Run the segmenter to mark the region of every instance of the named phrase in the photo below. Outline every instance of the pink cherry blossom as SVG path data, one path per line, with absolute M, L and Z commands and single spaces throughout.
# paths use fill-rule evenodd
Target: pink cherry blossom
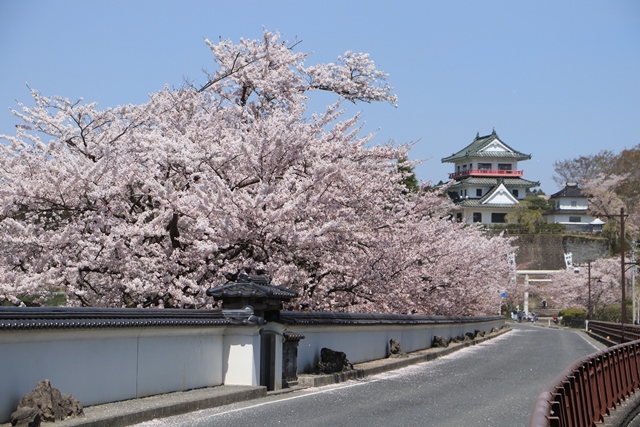
M 553 282 L 541 292 L 552 306 L 560 308 L 579 308 L 586 311 L 589 304 L 589 289 L 591 293 L 591 302 L 592 312 L 596 314 L 607 305 L 621 302 L 621 269 L 619 257 L 599 259 L 591 263 L 591 283 L 589 288 L 589 279 L 588 266 L 584 265 L 576 269 L 570 269 L 552 276 Z M 630 274 L 625 280 L 626 284 L 630 283 Z
M 279 34 L 266 31 L 262 40 L 208 42 L 218 67 L 204 87 L 165 88 L 150 96 L 148 103 L 100 109 L 95 104 L 32 93 L 33 105 L 21 104 L 15 114 L 24 123 L 0 147 L 0 301 L 23 304 L 20 298 L 58 290 L 68 292 L 68 305 L 116 307 L 210 307 L 213 301 L 205 295 L 205 289 L 234 280 L 239 271 L 269 274 L 274 284 L 297 290 L 301 294 L 288 308 L 301 310 L 453 314 L 497 314 L 501 292 L 510 289 L 507 255 L 515 250 L 510 239 L 488 235 L 478 228 L 450 221 L 450 203 L 439 191 L 406 192 L 397 160 L 407 158 L 409 146 L 372 145 L 373 135 L 360 135 L 360 116 L 345 117 L 341 102 L 397 101 L 382 71 L 378 70 L 368 55 L 348 52 L 331 64 L 305 65 L 310 55 L 295 52 L 295 43 L 281 42 Z M 307 103 L 315 90 L 333 93 L 337 100 L 322 112 L 307 112 Z

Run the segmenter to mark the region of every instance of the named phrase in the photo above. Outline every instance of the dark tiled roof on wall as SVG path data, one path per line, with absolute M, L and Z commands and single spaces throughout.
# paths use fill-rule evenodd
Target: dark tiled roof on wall
M 222 310 L 154 309 L 128 309 L 94 308 L 52 307 L 0 307 L 0 330 L 53 329 L 121 328 L 136 327 L 197 326 L 218 326 L 229 325 L 234 322 L 225 316 Z
M 352 313 L 320 312 L 294 312 L 282 311 L 277 322 L 289 325 L 368 325 L 393 324 L 434 324 L 451 323 L 484 322 L 497 319 L 491 316 L 481 317 L 446 316 L 397 314 L 374 314 Z

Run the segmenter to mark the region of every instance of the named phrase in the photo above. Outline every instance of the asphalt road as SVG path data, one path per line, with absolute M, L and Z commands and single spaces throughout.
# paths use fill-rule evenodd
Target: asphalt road
M 356 381 L 279 395 L 272 395 L 265 398 L 143 423 L 137 426 L 333 426 L 385 426 L 512 427 L 526 426 L 536 397 L 541 389 L 572 362 L 604 348 L 581 332 L 546 328 L 528 325 L 515 325 L 512 331 L 499 337 L 430 362 Z

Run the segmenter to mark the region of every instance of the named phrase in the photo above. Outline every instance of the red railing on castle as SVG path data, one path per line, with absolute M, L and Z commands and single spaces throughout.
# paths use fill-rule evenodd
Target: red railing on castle
M 469 169 L 449 174 L 449 179 L 454 179 L 468 176 L 489 177 L 519 177 L 524 175 L 524 171 L 520 170 L 506 170 L 484 169 Z

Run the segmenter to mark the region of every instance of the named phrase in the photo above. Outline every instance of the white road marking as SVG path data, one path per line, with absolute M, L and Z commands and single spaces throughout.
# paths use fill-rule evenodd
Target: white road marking
M 586 337 L 585 336 L 584 334 L 580 333 L 580 337 L 586 341 L 588 343 L 595 349 L 598 351 L 602 350 L 602 348 L 597 346 L 591 341 Z

